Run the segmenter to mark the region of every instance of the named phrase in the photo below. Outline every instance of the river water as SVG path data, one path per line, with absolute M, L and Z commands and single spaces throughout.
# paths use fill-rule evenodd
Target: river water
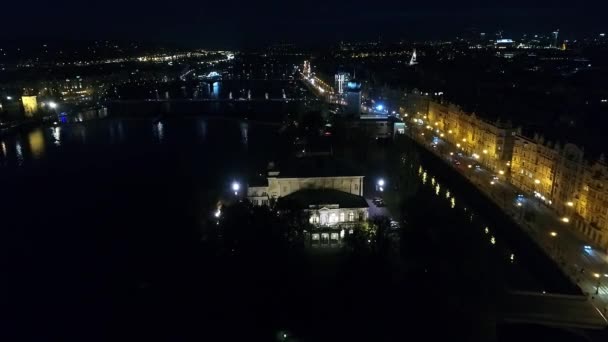
M 245 120 L 188 116 L 157 121 L 150 117 L 127 118 L 110 115 L 103 119 L 36 128 L 3 138 L 0 142 L 0 221 L 4 231 L 9 233 L 9 270 L 21 296 L 15 317 L 31 317 L 42 322 L 53 316 L 57 307 L 70 308 L 84 315 L 70 315 L 84 327 L 100 328 L 86 315 L 111 317 L 117 297 L 126 298 L 154 282 L 154 277 L 163 277 L 164 282 L 192 256 L 181 255 L 179 250 L 194 250 L 199 235 L 197 222 L 209 214 L 208 209 L 233 180 L 245 180 L 249 174 L 263 170 L 266 163 L 282 154 L 278 124 L 253 123 Z M 415 241 L 418 256 L 436 280 L 430 293 L 467 293 L 469 284 L 486 285 L 478 279 L 502 284 L 511 289 L 568 293 L 576 293 L 536 252 L 508 231 L 514 227 L 502 222 L 503 218 L 485 209 L 468 189 L 429 158 L 421 158 L 412 174 L 419 186 L 407 211 L 408 224 L 422 231 L 420 240 Z M 369 179 L 381 171 L 364 169 Z

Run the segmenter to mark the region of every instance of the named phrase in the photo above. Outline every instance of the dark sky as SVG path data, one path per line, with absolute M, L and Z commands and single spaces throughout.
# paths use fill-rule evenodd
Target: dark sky
M 0 19 L 0 39 L 121 39 L 157 42 L 172 42 L 197 46 L 222 47 L 237 47 L 253 46 L 280 41 L 287 41 L 309 45 L 344 40 L 377 38 L 381 35 L 385 39 L 417 39 L 453 37 L 471 26 L 490 32 L 501 28 L 513 34 L 524 32 L 544 32 L 559 28 L 564 35 L 608 31 L 608 0 L 575 1 L 563 6 L 561 1 L 493 1 L 420 0 L 415 2 L 406 0 L 352 0 L 326 1 L 314 0 L 254 1 L 233 0 L 199 1 L 151 1 L 109 0 L 101 1 L 31 0 L 3 3 Z

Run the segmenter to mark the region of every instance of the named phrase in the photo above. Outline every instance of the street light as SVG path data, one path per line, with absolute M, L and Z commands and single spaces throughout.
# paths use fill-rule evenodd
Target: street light
M 568 205 L 566 206 L 573 207 L 574 203 L 571 201 L 570 201 L 566 203 Z
M 233 181 L 232 186 L 231 185 L 232 189 L 233 190 L 235 195 L 238 195 L 238 191 L 240 190 L 240 184 L 238 182 L 234 181 Z
M 48 103 L 48 106 L 52 109 L 56 109 L 57 107 L 57 103 L 51 101 L 51 102 Z
M 13 98 L 10 96 L 6 96 L 7 101 L 8 100 L 12 100 Z
M 569 223 L 569 218 L 567 217 L 563 217 L 561 220 L 565 223 Z
M 539 179 L 535 179 L 534 182 L 536 184 L 540 184 L 540 180 Z
M 598 273 L 594 273 L 593 276 L 597 279 L 598 279 L 597 283 L 596 290 L 595 294 L 597 295 L 599 294 L 599 290 L 601 285 L 601 275 Z
M 379 180 L 378 178 L 377 185 L 377 190 L 380 190 L 378 191 L 383 192 L 385 184 L 385 183 L 384 179 L 380 178 Z
M 558 235 L 557 232 L 553 231 L 551 233 L 550 231 L 550 236 L 555 237 Z

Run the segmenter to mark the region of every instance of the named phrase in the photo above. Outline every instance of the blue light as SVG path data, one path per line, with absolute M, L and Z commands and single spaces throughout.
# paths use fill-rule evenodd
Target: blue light
M 593 248 L 591 246 L 587 245 L 585 245 L 584 248 L 586 250 L 590 250 Z
M 380 104 L 376 106 L 376 109 L 380 111 L 382 111 L 384 107 L 382 104 Z

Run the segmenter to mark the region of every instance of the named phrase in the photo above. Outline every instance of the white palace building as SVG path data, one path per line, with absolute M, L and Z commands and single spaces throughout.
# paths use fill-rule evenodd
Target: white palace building
M 363 196 L 363 176 L 338 163 L 331 157 L 299 158 L 279 170 L 271 169 L 263 184 L 251 184 L 248 188 L 247 197 L 254 205 L 266 205 L 275 201 L 279 204 L 290 203 L 309 213 L 309 221 L 318 228 L 310 234 L 311 245 L 316 246 L 326 246 L 339 245 L 347 232 L 354 224 L 368 220 L 368 205 Z

